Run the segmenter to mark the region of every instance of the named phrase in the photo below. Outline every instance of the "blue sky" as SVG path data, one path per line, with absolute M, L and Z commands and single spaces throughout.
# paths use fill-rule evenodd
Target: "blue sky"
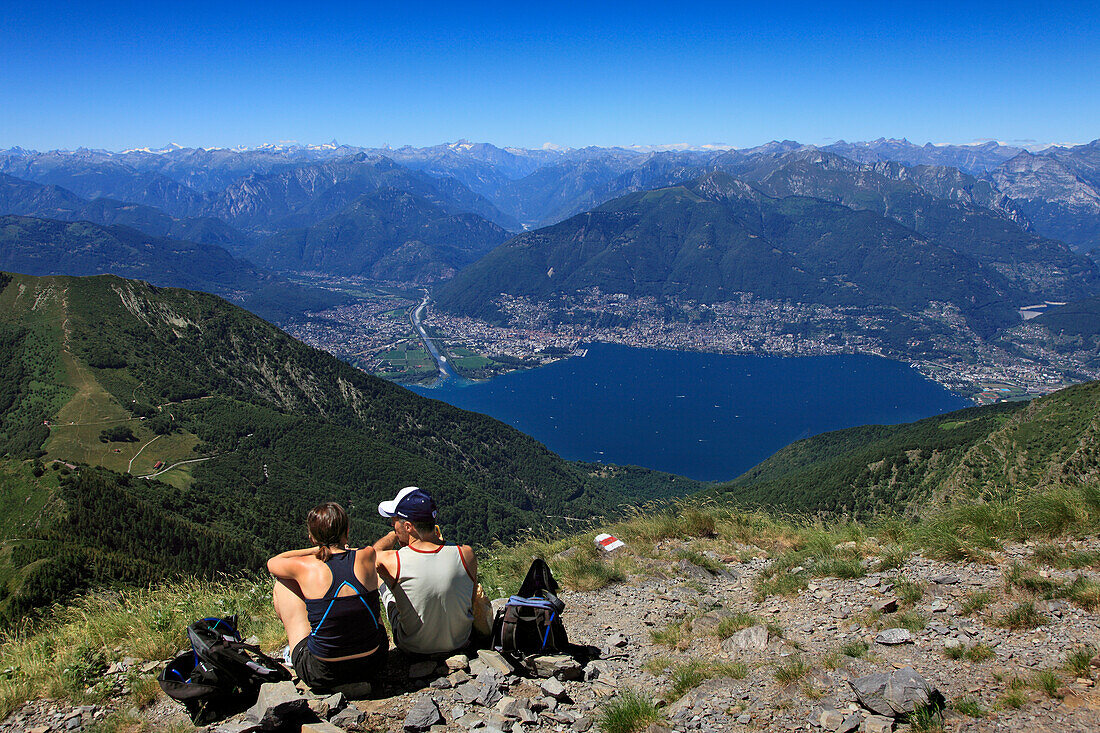
M 1100 14 L 1096 2 L 1030 4 L 965 2 L 887 3 L 549 3 L 533 8 L 517 3 L 189 3 L 24 3 L 7 3 L 0 29 L 0 147 L 117 149 L 165 144 L 233 146 L 288 140 L 366 145 L 426 145 L 463 138 L 515 146 L 718 143 L 744 147 L 782 138 L 814 143 L 899 136 L 918 142 L 970 142 L 981 139 L 1087 142 L 1100 136 Z

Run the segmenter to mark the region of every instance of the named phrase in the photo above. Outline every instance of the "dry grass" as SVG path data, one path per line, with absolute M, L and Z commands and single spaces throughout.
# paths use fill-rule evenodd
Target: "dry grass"
M 56 607 L 33 633 L 19 629 L 0 638 L 0 669 L 12 670 L 0 682 L 0 720 L 25 700 L 42 696 L 67 698 L 76 701 L 96 699 L 95 690 L 89 695 L 86 689 L 98 681 L 107 662 L 125 655 L 147 660 L 165 659 L 188 645 L 185 630 L 188 624 L 213 613 L 239 615 L 243 634 L 258 636 L 264 648 L 273 649 L 285 644 L 285 633 L 271 606 L 271 581 L 247 576 L 213 581 L 188 579 L 143 589 L 85 596 L 66 607 Z

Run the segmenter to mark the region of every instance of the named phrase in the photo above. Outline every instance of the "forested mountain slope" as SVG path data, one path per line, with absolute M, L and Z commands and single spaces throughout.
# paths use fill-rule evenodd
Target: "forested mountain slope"
M 568 517 L 588 517 L 610 511 L 620 500 L 621 475 L 567 463 L 533 440 L 496 420 L 423 398 L 304 345 L 251 314 L 209 294 L 156 287 L 111 276 L 36 278 L 18 275 L 0 281 L 0 454 L 13 478 L 3 499 L 5 513 L 28 506 L 43 507 L 5 535 L 8 566 L 0 575 L 7 594 L 20 598 L 21 581 L 63 548 L 135 554 L 118 542 L 160 542 L 144 528 L 203 526 L 233 541 L 233 561 L 213 550 L 215 542 L 178 546 L 200 572 L 247 567 L 259 556 L 302 543 L 305 511 L 321 500 L 336 499 L 349 507 L 360 543 L 386 531 L 375 510 L 378 501 L 411 483 L 430 490 L 440 503 L 440 521 L 448 537 L 480 543 L 512 537 L 522 530 L 551 531 Z M 89 519 L 69 542 L 29 554 L 18 547 L 54 538 L 87 500 Z M 645 474 L 649 496 L 682 489 L 675 478 Z M 62 587 L 53 575 L 36 581 L 36 603 Z M 133 564 L 105 573 L 123 579 L 146 576 Z M 106 541 L 120 523 L 135 529 L 127 538 Z M 71 476 L 53 484 L 41 478 L 70 473 L 58 460 L 79 467 Z M 72 574 L 79 563 L 57 560 L 58 573 Z M 104 579 L 88 571 L 76 573 L 78 582 Z M 103 467 L 117 473 L 93 473 L 79 464 Z M 21 462 L 38 454 L 35 465 Z M 116 474 L 152 477 L 138 480 Z
M 220 246 L 152 236 L 124 226 L 102 226 L 86 221 L 67 222 L 18 216 L 0 216 L 0 269 L 38 276 L 58 275 L 83 276 L 107 273 L 145 280 L 161 286 L 184 287 L 222 295 L 271 320 L 280 320 L 310 309 L 322 309 L 346 301 L 345 295 L 297 285 L 279 276 L 258 269 L 249 262 L 235 257 Z

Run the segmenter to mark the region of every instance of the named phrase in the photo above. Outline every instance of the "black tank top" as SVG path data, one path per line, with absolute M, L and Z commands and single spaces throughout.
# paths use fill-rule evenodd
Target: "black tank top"
M 307 641 L 307 647 L 315 656 L 323 658 L 337 658 L 368 652 L 378 647 L 387 637 L 380 617 L 379 590 L 367 590 L 354 574 L 356 549 L 332 555 L 326 562 L 332 574 L 332 582 L 324 597 L 317 599 L 305 599 L 311 631 Z M 345 584 L 355 591 L 354 595 L 338 596 Z

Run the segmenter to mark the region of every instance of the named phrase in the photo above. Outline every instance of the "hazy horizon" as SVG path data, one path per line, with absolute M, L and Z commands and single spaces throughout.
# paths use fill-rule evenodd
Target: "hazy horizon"
M 880 136 L 875 138 L 863 139 L 848 138 L 828 139 L 814 142 L 774 138 L 749 145 L 741 146 L 716 142 L 706 143 L 623 143 L 603 145 L 587 144 L 574 147 L 547 142 L 537 146 L 527 147 L 481 139 L 456 138 L 423 145 L 401 144 L 375 144 L 330 140 L 326 142 L 315 142 L 284 139 L 252 144 L 222 145 L 182 145 L 173 141 L 157 144 L 134 145 L 112 148 L 83 145 L 72 147 L 50 147 L 36 148 L 16 143 L 2 147 L 0 150 L 21 150 L 38 153 L 73 153 L 83 150 L 118 154 L 133 152 L 166 153 L 176 149 L 230 150 L 241 151 L 275 148 L 309 148 L 342 147 L 383 150 L 418 149 L 466 144 L 479 145 L 485 144 L 504 150 L 526 150 L 530 151 L 549 150 L 578 150 L 590 147 L 629 150 L 641 152 L 728 150 L 748 150 L 773 143 L 792 142 L 807 146 L 824 147 L 834 144 L 868 144 L 880 141 L 906 143 L 920 147 L 931 145 L 935 147 L 977 147 L 991 143 L 1001 146 L 1019 148 L 1034 152 L 1053 147 L 1070 147 L 1088 144 L 1100 138 L 1074 141 L 1039 142 L 1029 138 L 1014 140 L 998 140 L 983 138 L 964 142 L 916 141 L 898 137 Z

